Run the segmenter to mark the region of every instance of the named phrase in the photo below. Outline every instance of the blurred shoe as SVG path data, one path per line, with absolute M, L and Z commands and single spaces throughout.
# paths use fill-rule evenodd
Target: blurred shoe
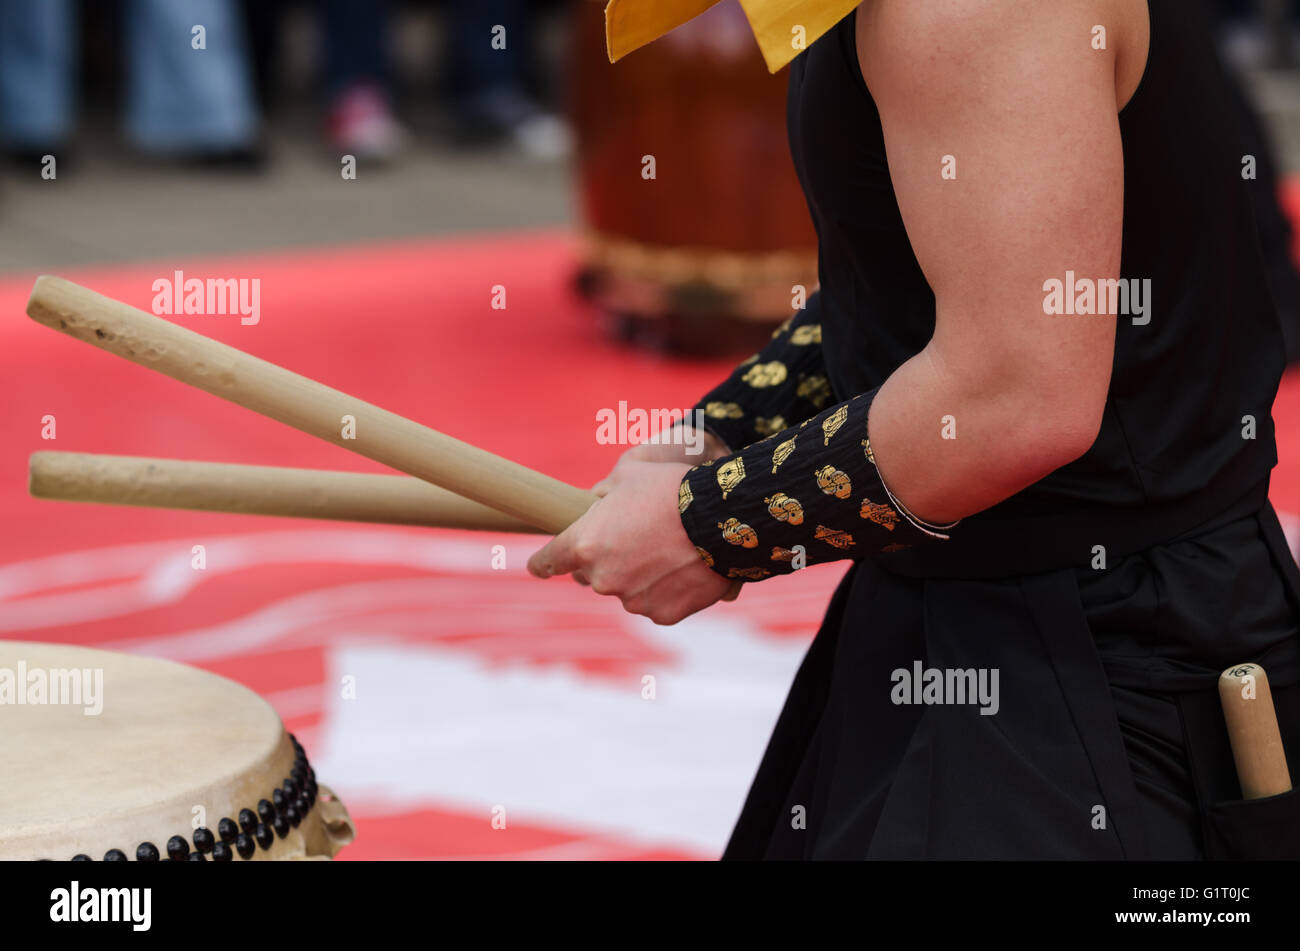
M 362 159 L 385 161 L 391 160 L 401 148 L 406 138 L 405 132 L 389 108 L 386 98 L 374 84 L 365 83 L 352 86 L 337 98 L 326 120 L 326 138 L 331 150 L 339 154 L 350 154 Z
M 546 112 L 515 87 L 496 87 L 463 100 L 458 107 L 458 126 L 461 140 L 471 144 L 508 142 L 530 157 L 545 160 L 556 160 L 569 155 L 572 146 L 571 135 L 567 124 L 557 117 Z
M 543 113 L 516 124 L 512 131 L 512 138 L 521 150 L 530 157 L 545 160 L 558 160 L 567 157 L 570 153 L 572 145 L 571 134 L 567 124 L 555 115 Z

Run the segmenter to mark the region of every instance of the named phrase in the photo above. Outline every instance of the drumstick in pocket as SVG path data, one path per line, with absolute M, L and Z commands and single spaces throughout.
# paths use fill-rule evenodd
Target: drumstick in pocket
M 1285 793 L 1292 788 L 1288 767 L 1267 676 L 1263 668 L 1257 664 L 1247 663 L 1228 668 L 1219 677 L 1219 690 L 1234 759 L 1244 799 L 1256 799 Z
M 504 532 L 535 533 L 540 529 L 495 510 L 418 479 L 402 476 L 65 452 L 34 452 L 29 459 L 29 491 L 36 498 L 122 505 Z
M 28 315 L 39 323 L 366 457 L 439 486 L 557 535 L 596 501 L 594 494 L 544 475 L 175 324 L 57 277 L 43 276 L 36 280 L 27 308 Z

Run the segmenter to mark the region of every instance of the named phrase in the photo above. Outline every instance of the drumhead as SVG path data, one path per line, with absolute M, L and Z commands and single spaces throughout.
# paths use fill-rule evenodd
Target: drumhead
M 0 756 L 5 780 L 0 783 L 0 859 L 70 859 L 81 853 L 97 861 L 114 849 L 134 860 L 142 843 L 152 843 L 165 860 L 168 840 L 179 834 L 194 852 L 196 826 L 206 827 L 219 842 L 220 819 L 240 820 L 241 809 L 257 814 L 259 802 L 279 799 L 280 808 L 258 818 L 270 827 L 273 814 L 285 814 L 308 783 L 316 791 L 315 778 L 273 708 L 249 689 L 211 673 L 167 661 L 66 645 L 0 641 Z M 296 825 L 281 820 L 285 835 L 272 835 L 269 847 L 257 846 L 251 858 L 331 857 L 354 834 L 345 810 L 329 790 L 321 786 Z

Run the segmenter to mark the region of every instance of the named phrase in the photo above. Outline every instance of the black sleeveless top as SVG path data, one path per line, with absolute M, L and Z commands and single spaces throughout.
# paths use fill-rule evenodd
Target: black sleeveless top
M 1300 678 L 1295 597 L 1298 579 L 1266 499 L 1268 474 L 1276 460 L 1271 408 L 1284 366 L 1284 346 L 1246 189 L 1234 120 L 1210 36 L 1187 0 L 1151 0 L 1149 57 L 1139 87 L 1119 117 L 1126 166 L 1121 277 L 1153 282 L 1148 324 L 1118 317 L 1113 373 L 1101 431 L 1091 451 L 1004 502 L 965 520 L 949 542 L 876 558 L 883 568 L 911 576 L 1007 579 L 1065 568 L 1076 568 L 1081 601 L 1112 683 L 1168 687 L 1203 683 L 1206 672 L 1252 657 Z M 935 327 L 935 300 L 910 246 L 889 175 L 880 117 L 859 70 L 852 13 L 792 62 L 787 119 L 792 155 L 819 238 L 823 351 L 836 401 L 871 390 L 927 344 Z M 1094 558 L 1099 543 L 1109 559 L 1100 572 Z
M 1121 277 L 1153 282 L 1148 324 L 1119 317 L 1112 382 L 1100 434 L 1088 454 L 966 523 L 1079 513 L 1079 525 L 1106 508 L 1180 506 L 1198 498 L 1206 516 L 1231 504 L 1266 477 L 1276 460 L 1270 410 L 1284 366 L 1281 326 L 1269 293 L 1231 112 L 1205 32 L 1188 27 L 1187 0 L 1150 0 L 1151 37 L 1148 61 L 1138 90 L 1119 116 L 1126 167 Z M 935 328 L 935 300 L 909 244 L 891 183 L 879 115 L 860 73 L 854 38 L 856 14 L 850 14 L 791 65 L 787 119 L 793 159 L 819 236 L 824 355 L 837 400 L 870 390 L 926 345 Z M 1255 439 L 1243 439 L 1244 416 L 1255 420 Z

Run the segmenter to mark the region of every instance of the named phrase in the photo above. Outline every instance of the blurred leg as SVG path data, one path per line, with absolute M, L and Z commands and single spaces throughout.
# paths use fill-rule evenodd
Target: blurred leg
M 330 146 L 337 151 L 367 158 L 388 159 L 400 148 L 404 134 L 390 108 L 387 44 L 388 40 L 389 13 L 387 0 L 320 0 L 323 30 L 326 88 L 329 105 L 326 133 Z
M 387 0 L 320 0 L 327 94 L 331 101 L 356 83 L 368 83 L 386 89 L 389 82 L 387 48 L 389 20 L 389 5 Z
M 232 152 L 254 146 L 257 124 L 243 25 L 236 4 L 228 0 L 127 0 L 125 18 L 129 67 L 127 121 L 128 135 L 138 148 L 162 154 L 194 154 Z M 192 45 L 194 26 L 204 27 L 206 49 L 195 49 Z
M 527 39 L 524 3 L 519 0 L 452 0 L 448 5 L 448 37 L 447 50 L 450 91 L 459 99 L 472 98 L 501 87 L 518 89 L 522 86 Z M 505 49 L 493 49 L 493 29 L 499 26 L 505 27 Z
M 471 141 L 508 138 L 525 152 L 539 158 L 559 158 L 568 152 L 570 145 L 568 129 L 560 119 L 544 112 L 525 89 L 525 77 L 531 45 L 532 20 L 522 0 L 451 0 L 448 11 L 450 19 L 447 32 L 448 84 L 462 135 Z M 497 40 L 504 28 L 504 48 Z
M 6 146 L 18 150 L 39 149 L 62 144 L 71 128 L 78 26 L 75 5 L 67 0 L 0 0 L 0 134 Z
M 283 44 L 279 36 L 283 21 L 283 0 L 239 0 L 240 13 L 248 40 L 248 52 L 251 63 L 259 110 L 264 114 L 278 92 L 277 82 L 280 77 L 278 62 Z

